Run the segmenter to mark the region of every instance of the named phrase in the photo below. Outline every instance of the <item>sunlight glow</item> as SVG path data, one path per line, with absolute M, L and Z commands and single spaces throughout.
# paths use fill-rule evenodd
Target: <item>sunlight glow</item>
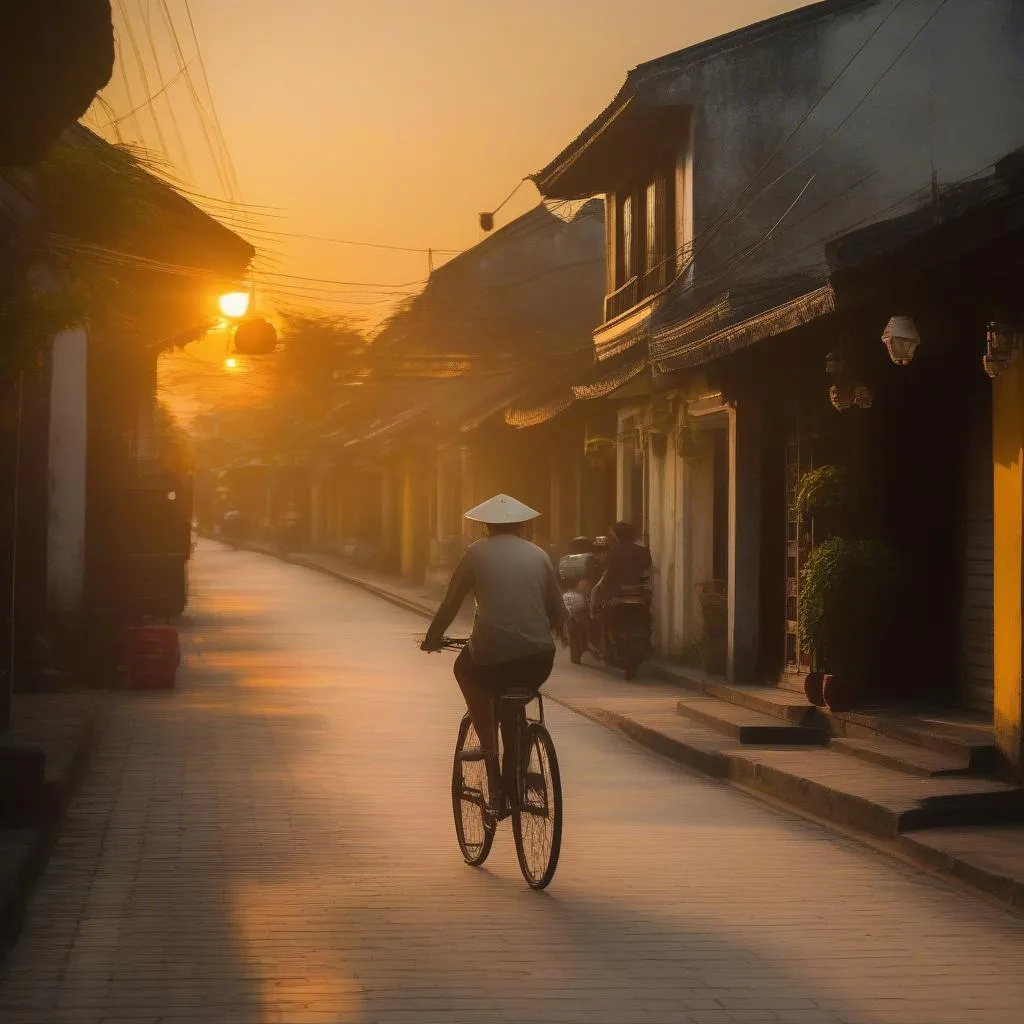
M 238 360 L 234 357 L 228 357 L 225 361 L 225 367 L 228 369 L 235 369 L 239 366 Z
M 230 292 L 219 297 L 219 308 L 223 315 L 230 319 L 239 319 L 245 316 L 248 311 L 250 303 L 250 294 L 246 292 Z

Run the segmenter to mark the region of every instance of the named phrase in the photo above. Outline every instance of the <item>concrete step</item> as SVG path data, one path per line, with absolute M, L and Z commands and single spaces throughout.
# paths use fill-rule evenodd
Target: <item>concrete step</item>
M 831 750 L 910 775 L 921 777 L 931 777 L 965 775 L 970 771 L 969 758 L 951 756 L 882 736 L 864 739 L 856 739 L 843 737 L 833 738 L 829 745 Z
M 982 773 L 992 771 L 995 763 L 995 749 L 990 728 L 973 727 L 914 714 L 901 714 L 890 709 L 883 708 L 840 713 L 830 712 L 826 709 L 817 709 L 817 717 L 833 735 L 856 739 L 874 736 L 883 737 L 966 762 L 972 771 Z
M 677 700 L 677 710 L 679 714 L 706 727 L 737 740 L 743 744 L 772 745 L 824 745 L 829 738 L 824 731 L 781 721 L 777 718 L 751 709 L 722 701 L 710 696 L 695 696 Z
M 766 685 L 728 683 L 695 670 L 666 663 L 656 663 L 652 669 L 658 677 L 703 695 L 713 696 L 724 702 L 754 711 L 785 722 L 816 727 L 832 736 L 853 739 L 886 738 L 967 763 L 972 771 L 979 773 L 992 772 L 996 762 L 991 729 L 959 721 L 944 715 L 922 715 L 915 709 L 888 707 L 865 708 L 856 711 L 839 713 L 812 706 L 801 693 L 786 688 Z
M 815 709 L 802 694 L 775 687 L 767 686 L 732 684 L 716 681 L 708 681 L 703 688 L 703 692 L 720 700 L 764 714 L 794 724 L 814 724 Z
M 736 738 L 698 724 L 698 718 L 670 713 L 670 702 L 606 700 L 571 705 L 581 712 L 628 735 L 662 755 L 714 777 L 727 779 L 755 793 L 776 799 L 818 817 L 889 839 L 904 833 L 947 826 L 989 826 L 1024 822 L 1024 789 L 997 781 L 963 776 L 915 777 L 820 746 L 778 746 L 760 749 L 743 744 Z

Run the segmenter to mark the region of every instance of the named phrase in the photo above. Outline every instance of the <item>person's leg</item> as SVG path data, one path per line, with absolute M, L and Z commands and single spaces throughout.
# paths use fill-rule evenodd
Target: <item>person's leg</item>
M 489 789 L 493 799 L 501 790 L 497 756 L 497 725 L 495 721 L 494 701 L 490 690 L 479 678 L 479 667 L 473 662 L 468 650 L 464 649 L 457 658 L 454 667 L 454 673 L 465 700 L 478 737 L 487 768 Z

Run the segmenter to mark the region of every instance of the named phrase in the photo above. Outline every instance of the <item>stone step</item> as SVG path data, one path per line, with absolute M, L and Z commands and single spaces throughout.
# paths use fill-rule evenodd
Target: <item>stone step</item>
M 884 737 L 958 760 L 966 761 L 971 770 L 980 773 L 992 771 L 995 761 L 995 749 L 990 729 L 975 728 L 914 715 L 902 715 L 889 709 L 869 709 L 840 713 L 817 709 L 817 716 L 832 735 L 856 739 L 874 736 Z
M 593 718 L 614 727 L 662 755 L 715 777 L 726 779 L 756 793 L 787 803 L 795 808 L 833 822 L 889 838 L 908 832 L 949 826 L 968 826 L 1024 823 L 1024 789 L 997 781 L 963 776 L 916 777 L 818 746 L 753 747 L 698 723 L 698 718 L 669 713 L 669 702 L 600 701 L 577 709 Z
M 725 702 L 750 709 L 793 724 L 812 724 L 815 717 L 815 709 L 802 694 L 780 688 L 768 686 L 729 684 L 723 682 L 709 681 L 703 686 L 703 692 Z
M 803 695 L 792 690 L 769 685 L 735 684 L 673 670 L 663 668 L 659 676 L 723 702 L 789 723 L 817 728 L 832 736 L 853 739 L 885 738 L 966 763 L 973 772 L 984 773 L 992 771 L 995 763 L 995 749 L 989 729 L 903 711 L 889 707 L 871 708 L 839 713 L 812 706 Z
M 746 744 L 769 745 L 824 745 L 829 738 L 824 731 L 781 721 L 777 718 L 748 708 L 728 703 L 709 696 L 695 696 L 677 700 L 677 710 L 679 714 L 708 728 Z
M 844 754 L 906 774 L 921 777 L 931 777 L 965 775 L 970 771 L 970 762 L 968 757 L 957 757 L 932 751 L 926 748 L 901 742 L 884 736 L 857 739 L 844 737 L 833 738 L 829 745 L 831 750 Z

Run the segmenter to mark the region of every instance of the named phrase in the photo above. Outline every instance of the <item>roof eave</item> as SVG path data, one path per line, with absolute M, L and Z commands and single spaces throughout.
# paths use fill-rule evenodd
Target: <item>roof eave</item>
M 573 200 L 589 198 L 594 192 L 581 192 L 571 186 L 565 187 L 566 174 L 575 167 L 594 144 L 613 124 L 620 120 L 633 104 L 635 97 L 632 85 L 632 73 L 607 107 L 566 147 L 545 167 L 529 177 L 545 198 Z

